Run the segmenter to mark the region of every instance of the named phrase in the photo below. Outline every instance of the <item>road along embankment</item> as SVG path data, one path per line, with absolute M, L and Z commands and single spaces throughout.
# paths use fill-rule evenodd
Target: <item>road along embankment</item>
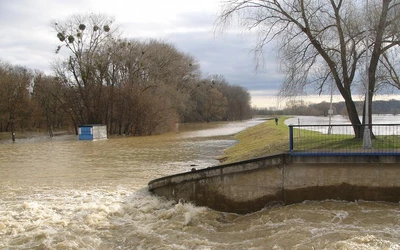
M 358 200 L 400 202 L 400 156 L 292 156 L 284 153 L 207 168 L 160 178 L 150 181 L 148 185 L 150 191 L 157 195 L 173 200 L 191 202 L 199 206 L 206 206 L 219 211 L 239 213 L 248 213 L 257 211 L 263 208 L 277 203 L 282 204 L 289 204 L 302 202 L 306 200 L 323 200 L 330 199 L 352 201 Z

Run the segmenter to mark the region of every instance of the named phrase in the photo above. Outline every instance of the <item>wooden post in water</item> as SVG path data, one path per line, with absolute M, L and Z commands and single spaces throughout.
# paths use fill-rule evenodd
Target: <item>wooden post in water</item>
M 11 124 L 11 129 L 12 141 L 15 142 L 15 129 L 14 122 L 14 118 L 12 115 L 10 120 Z

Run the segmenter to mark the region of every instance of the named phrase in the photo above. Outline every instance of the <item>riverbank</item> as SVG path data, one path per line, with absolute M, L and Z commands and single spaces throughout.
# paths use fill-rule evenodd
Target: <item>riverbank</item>
M 239 142 L 232 147 L 224 151 L 224 154 L 217 159 L 224 164 L 273 154 L 281 153 L 288 150 L 289 146 L 288 135 L 289 137 L 289 131 L 288 126 L 283 123 L 289 117 L 279 117 L 278 125 L 275 124 L 274 118 L 268 119 L 263 123 L 249 128 L 236 134 L 234 137 Z

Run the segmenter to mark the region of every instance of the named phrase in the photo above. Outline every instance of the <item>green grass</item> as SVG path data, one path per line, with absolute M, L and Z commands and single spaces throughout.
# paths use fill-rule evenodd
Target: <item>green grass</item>
M 234 146 L 226 150 L 223 155 L 218 159 L 223 163 L 229 163 L 274 154 L 286 152 L 289 150 L 289 127 L 283 123 L 289 117 L 280 117 L 279 125 L 275 125 L 274 120 L 268 120 L 263 123 L 240 132 L 235 137 L 239 142 Z M 320 132 L 300 129 L 294 129 L 294 151 L 300 150 L 315 151 L 321 150 L 334 151 L 342 150 L 349 151 L 363 150 L 363 139 L 355 139 L 353 135 L 324 134 Z M 380 151 L 391 150 L 397 150 L 400 146 L 400 136 L 390 135 L 377 136 L 372 139 L 372 148 Z
M 331 150 L 335 149 L 352 148 L 356 148 L 362 145 L 362 141 L 355 139 L 353 135 L 343 135 L 331 134 L 331 135 L 320 133 L 322 132 L 300 129 L 294 129 L 294 150 L 312 150 L 327 149 Z
M 343 149 L 350 150 L 357 150 L 363 148 L 363 140 L 355 138 L 353 135 L 342 135 L 332 134 L 334 135 L 323 134 L 319 132 L 313 131 L 308 131 L 302 130 L 302 134 L 301 138 L 297 137 L 294 138 L 295 147 L 293 148 L 296 150 L 339 150 Z M 377 150 L 394 149 L 400 147 L 400 137 L 393 135 L 380 135 L 372 139 L 372 148 Z

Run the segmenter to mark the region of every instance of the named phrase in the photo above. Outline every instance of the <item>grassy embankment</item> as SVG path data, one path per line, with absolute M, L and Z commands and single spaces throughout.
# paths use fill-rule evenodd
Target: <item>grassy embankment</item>
M 224 163 L 228 163 L 269 155 L 277 153 L 281 153 L 289 149 L 289 128 L 283 122 L 289 117 L 279 117 L 279 125 L 276 125 L 274 119 L 268 120 L 265 122 L 245 130 L 235 135 L 235 139 L 239 141 L 236 145 L 228 149 L 223 153 L 225 154 L 218 159 Z
M 229 163 L 274 154 L 281 153 L 289 150 L 289 128 L 283 122 L 289 117 L 280 117 L 279 125 L 275 125 L 275 121 L 272 119 L 253 127 L 247 129 L 234 136 L 239 142 L 234 146 L 226 150 L 223 155 L 219 159 L 224 163 Z M 301 143 L 297 145 L 297 150 L 344 150 L 359 150 L 363 148 L 363 143 L 362 139 L 356 139 L 353 135 L 339 134 L 325 134 L 315 131 L 303 130 L 301 137 Z M 388 135 L 380 135 L 374 137 L 372 141 L 372 148 L 379 150 L 400 148 L 400 136 Z M 296 138 L 298 129 L 294 129 L 295 140 Z

